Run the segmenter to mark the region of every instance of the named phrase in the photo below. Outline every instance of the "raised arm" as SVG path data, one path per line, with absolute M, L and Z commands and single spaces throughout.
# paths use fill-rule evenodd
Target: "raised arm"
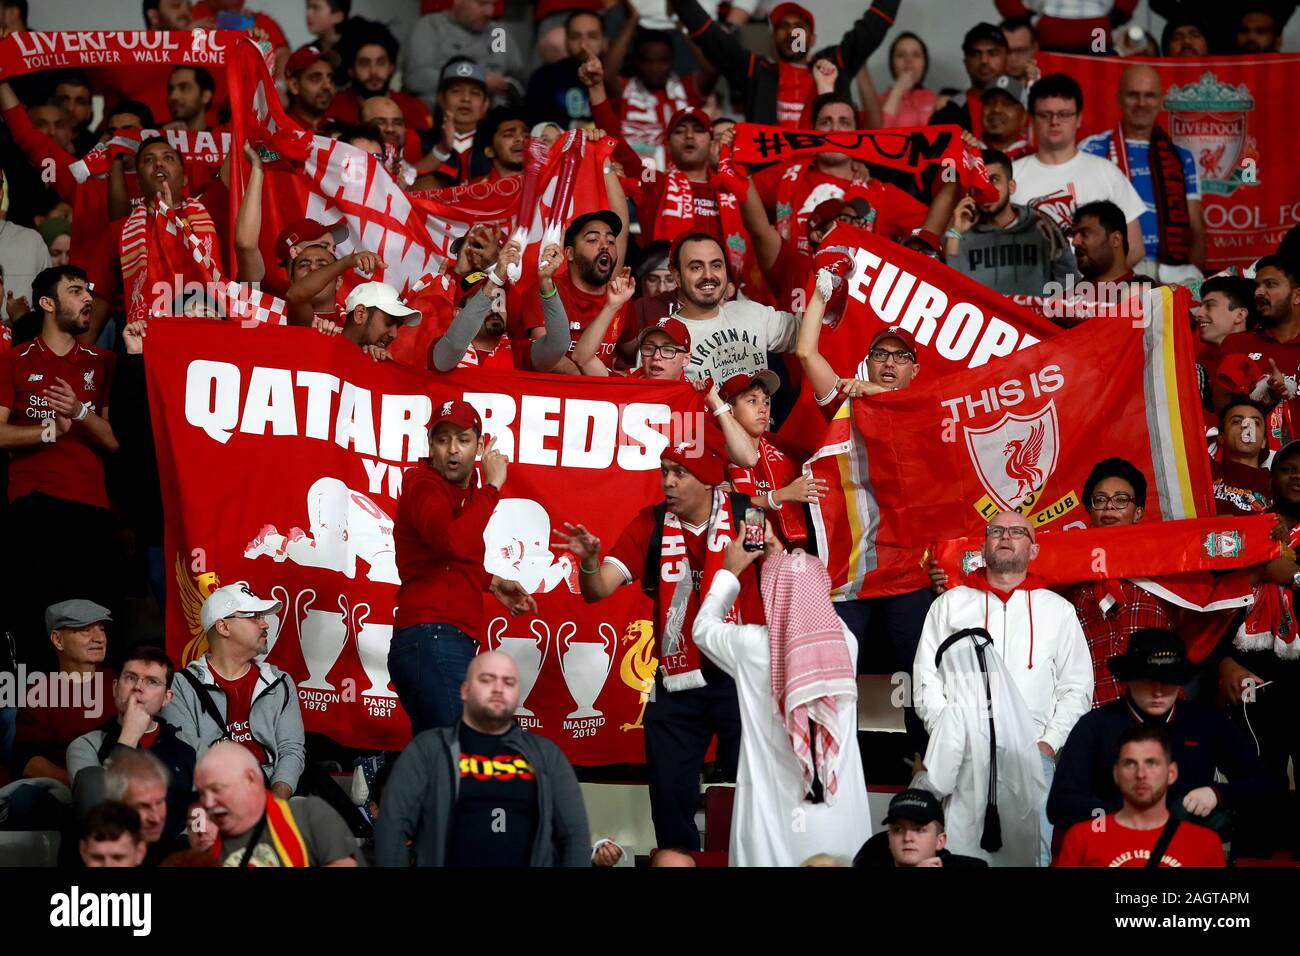
M 780 255 L 783 243 L 779 233 L 769 220 L 757 191 L 751 181 L 745 192 L 741 207 L 742 221 L 754 242 L 756 255 L 759 266 L 765 272 L 775 265 Z
M 359 252 L 341 258 L 326 266 L 309 273 L 293 283 L 286 294 L 287 316 L 290 325 L 311 325 L 314 317 L 312 304 L 316 297 L 329 288 L 349 269 L 368 274 L 372 274 L 385 266 L 375 253 Z
M 559 245 L 553 243 L 543 249 L 538 269 L 538 283 L 542 304 L 544 334 L 531 343 L 531 364 L 536 371 L 553 371 L 564 359 L 567 363 L 572 340 L 567 314 L 563 301 L 556 292 L 553 276 L 562 259 L 562 252 Z
M 830 364 L 819 352 L 819 340 L 826 303 L 819 289 L 814 288 L 801 320 L 796 348 L 796 354 L 813 389 L 814 398 L 819 401 L 829 398 L 838 387 L 839 378 Z
M 246 282 L 259 282 L 265 278 L 266 270 L 259 243 L 262 224 L 262 193 L 264 181 L 264 172 L 260 155 L 256 149 L 246 143 L 244 147 L 244 154 L 249 164 L 249 176 L 236 218 L 234 242 L 236 258 L 236 279 Z
M 872 54 L 880 45 L 896 19 L 901 0 L 875 0 L 872 4 L 844 35 L 834 51 L 835 60 L 840 69 L 839 89 L 844 92 L 848 92 L 853 78 Z
M 610 325 L 621 309 L 631 298 L 636 287 L 629 268 L 625 267 L 613 277 L 606 286 L 606 302 L 596 317 L 583 332 L 572 354 L 572 359 L 584 375 L 607 376 L 609 370 L 597 356 L 597 350 L 604 339 Z
M 696 0 L 672 0 L 671 6 L 686 29 L 688 38 L 698 46 L 707 61 L 711 62 L 722 75 L 726 77 L 735 99 L 742 102 L 755 56 L 747 50 L 736 36 L 726 31 L 710 17 Z

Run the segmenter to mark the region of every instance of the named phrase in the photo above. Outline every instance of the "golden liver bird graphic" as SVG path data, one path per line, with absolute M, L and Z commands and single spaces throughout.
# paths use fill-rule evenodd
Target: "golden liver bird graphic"
M 188 625 L 190 636 L 182 653 L 181 668 L 205 654 L 208 648 L 208 641 L 201 625 L 200 611 L 203 603 L 212 592 L 221 585 L 216 572 L 206 571 L 191 576 L 178 552 L 176 559 L 175 572 L 182 608 Z
M 1037 466 L 1043 450 L 1046 428 L 1045 422 L 1038 422 L 1032 426 L 1029 434 L 1026 438 L 1009 440 L 1004 447 L 1003 454 L 1008 457 L 1005 466 L 1006 474 L 1018 483 L 1012 498 L 1020 498 L 1040 487 L 1044 480 L 1042 470 Z
M 639 692 L 641 708 L 635 723 L 625 723 L 620 726 L 622 731 L 642 729 L 644 712 L 654 685 L 654 679 L 659 661 L 654 656 L 654 629 L 651 621 L 642 619 L 629 622 L 622 637 L 622 644 L 633 643 L 625 653 L 620 666 L 620 675 L 625 684 Z

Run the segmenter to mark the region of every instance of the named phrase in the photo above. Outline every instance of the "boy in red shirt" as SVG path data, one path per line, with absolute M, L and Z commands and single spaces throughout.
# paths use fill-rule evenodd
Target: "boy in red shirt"
M 1175 819 L 1166 804 L 1167 789 L 1178 777 L 1178 768 L 1171 758 L 1171 743 L 1162 725 L 1144 722 L 1124 732 L 1118 740 L 1114 778 L 1124 800 L 1122 809 L 1105 817 L 1098 829 L 1094 821 L 1082 821 L 1069 830 L 1055 865 L 1063 867 L 1226 867 L 1222 846 L 1215 832 L 1192 822 Z M 1151 863 L 1156 848 L 1161 850 L 1158 863 Z

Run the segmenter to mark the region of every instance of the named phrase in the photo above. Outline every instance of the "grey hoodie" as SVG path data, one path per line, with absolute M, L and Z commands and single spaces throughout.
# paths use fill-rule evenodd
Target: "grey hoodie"
M 949 265 L 996 292 L 1005 295 L 1046 296 L 1045 286 L 1052 282 L 1064 284 L 1067 276 L 1078 274 L 1072 247 L 1059 227 L 1041 213 L 1027 207 L 1012 205 L 1018 214 L 1016 220 L 1006 228 L 977 223 L 962 240 L 958 254 L 947 259 Z
M 253 662 L 260 672 L 250 709 L 250 730 L 254 739 L 266 750 L 270 763 L 262 766 L 270 784 L 284 782 L 295 790 L 305 766 L 305 735 L 298 695 L 292 677 L 272 665 Z M 210 746 L 223 738 L 225 729 L 205 713 L 197 693 L 188 680 L 179 672 L 172 683 L 173 699 L 159 714 L 160 718 L 177 727 L 180 737 L 193 746 L 200 757 Z M 184 670 L 196 677 L 207 690 L 222 717 L 226 717 L 226 694 L 212 679 L 205 656 L 190 663 Z
M 407 867 L 412 856 L 418 866 L 445 866 L 449 835 L 454 817 L 460 779 L 459 724 L 427 730 L 415 736 L 399 758 L 385 787 L 376 831 L 376 865 Z M 582 793 L 573 768 L 556 743 L 525 731 L 515 722 L 502 737 L 502 746 L 509 744 L 525 756 L 537 777 L 538 815 L 530 862 L 533 867 L 591 867 L 592 846 Z

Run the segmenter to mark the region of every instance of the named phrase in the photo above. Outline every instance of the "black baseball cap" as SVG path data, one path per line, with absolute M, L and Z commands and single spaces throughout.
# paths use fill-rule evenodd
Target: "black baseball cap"
M 881 824 L 887 826 L 900 818 L 922 825 L 937 821 L 942 827 L 944 821 L 942 806 L 938 798 L 932 793 L 926 790 L 916 788 L 905 790 L 896 795 L 890 802 L 887 814 Z
M 572 247 L 576 239 L 590 222 L 599 221 L 607 224 L 616 238 L 622 232 L 622 221 L 618 215 L 609 210 L 597 210 L 580 215 L 573 220 L 566 229 L 564 235 L 564 248 Z
M 1002 30 L 994 24 L 987 22 L 982 22 L 977 24 L 967 32 L 963 40 L 962 49 L 964 54 L 969 54 L 977 41 L 991 41 L 1009 50 L 1009 44 Z

